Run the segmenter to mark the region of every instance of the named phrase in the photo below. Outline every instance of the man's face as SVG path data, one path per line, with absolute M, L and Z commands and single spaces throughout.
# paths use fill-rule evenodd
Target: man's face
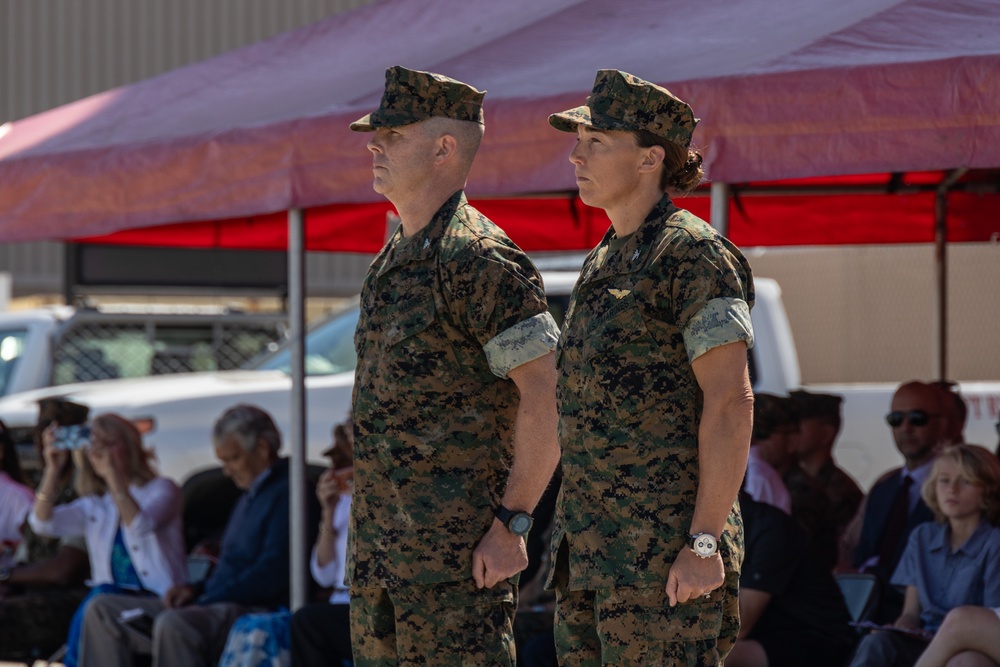
M 783 473 L 792 463 L 794 454 L 792 448 L 793 440 L 798 432 L 798 423 L 778 425 L 768 438 L 755 440 L 755 444 L 762 458 L 778 471 Z
M 436 137 L 426 125 L 426 120 L 417 123 L 391 128 L 383 127 L 377 128 L 366 146 L 373 153 L 373 189 L 387 198 L 411 196 L 424 190 L 424 184 L 430 180 L 435 151 Z
M 256 448 L 250 452 L 246 451 L 237 436 L 231 434 L 215 445 L 215 453 L 222 466 L 224 474 L 233 480 L 237 487 L 244 490 L 249 489 L 253 481 L 270 466 L 271 462 L 267 444 L 259 441 Z
M 891 402 L 891 412 L 903 417 L 897 426 L 890 426 L 896 446 L 905 459 L 908 467 L 912 468 L 917 467 L 933 457 L 940 440 L 944 426 L 938 392 L 932 386 L 908 385 L 897 390 Z M 920 425 L 914 424 L 913 422 L 927 422 Z
M 792 436 L 792 449 L 797 458 L 805 458 L 827 448 L 830 441 L 833 426 L 823 419 L 813 417 L 800 420 L 798 433 Z

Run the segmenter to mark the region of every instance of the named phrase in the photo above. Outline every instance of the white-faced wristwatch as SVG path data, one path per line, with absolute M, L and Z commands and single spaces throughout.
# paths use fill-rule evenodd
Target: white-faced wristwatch
M 718 539 L 711 535 L 706 533 L 698 533 L 700 534 L 688 535 L 688 546 L 699 558 L 708 558 L 714 555 L 718 552 Z

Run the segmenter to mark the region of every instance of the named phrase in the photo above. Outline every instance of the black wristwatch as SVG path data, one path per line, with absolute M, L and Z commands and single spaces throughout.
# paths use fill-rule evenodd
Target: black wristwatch
M 494 511 L 495 516 L 503 523 L 512 534 L 522 537 L 525 537 L 529 532 L 533 524 L 533 519 L 530 513 L 522 511 L 512 511 L 500 504 Z

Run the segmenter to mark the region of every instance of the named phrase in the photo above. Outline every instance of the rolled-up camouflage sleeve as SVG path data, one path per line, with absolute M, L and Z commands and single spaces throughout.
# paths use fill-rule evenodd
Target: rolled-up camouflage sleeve
M 501 332 L 489 341 L 483 348 L 492 372 L 499 377 L 506 378 L 510 370 L 555 350 L 559 335 L 558 327 L 550 313 L 544 312 L 524 320 Z
M 749 306 L 744 300 L 736 298 L 716 298 L 711 300 L 689 320 L 682 332 L 689 361 L 693 361 L 710 349 L 739 341 L 745 342 L 748 349 L 753 346 L 754 338 Z

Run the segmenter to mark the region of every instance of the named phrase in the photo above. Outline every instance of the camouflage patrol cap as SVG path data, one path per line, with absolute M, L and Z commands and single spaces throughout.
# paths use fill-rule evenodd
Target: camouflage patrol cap
M 692 108 L 666 89 L 629 74 L 616 70 L 607 69 L 598 71 L 592 91 L 583 106 L 548 116 L 552 126 L 561 131 L 574 132 L 580 123 L 597 129 L 628 131 L 646 130 L 669 141 L 685 148 L 689 147 L 695 127 L 700 119 L 694 118 Z
M 763 393 L 755 393 L 753 411 L 753 439 L 765 439 L 770 437 L 777 428 L 798 423 L 800 419 L 797 406 L 793 400 L 787 397 Z
M 396 127 L 411 124 L 434 117 L 443 117 L 483 124 L 482 103 L 485 93 L 467 84 L 439 74 L 408 69 L 401 66 L 393 66 L 386 69 L 385 90 L 378 109 L 351 124 L 350 128 L 355 131 L 373 131 L 379 127 Z
M 815 393 L 799 390 L 788 392 L 798 408 L 800 419 L 826 419 L 839 420 L 842 399 L 839 395 Z

